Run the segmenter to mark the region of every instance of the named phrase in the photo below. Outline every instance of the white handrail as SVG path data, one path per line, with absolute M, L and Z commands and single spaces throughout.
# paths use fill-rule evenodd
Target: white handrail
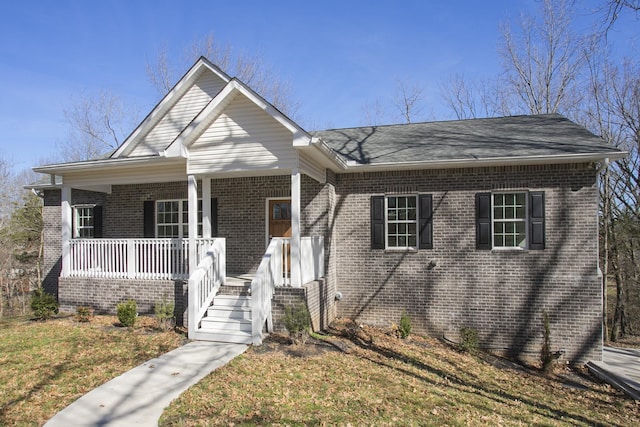
M 134 279 L 163 280 L 188 279 L 188 267 L 188 239 L 71 239 L 69 252 L 70 266 L 69 277 L 123 278 Z M 196 258 L 199 262 L 204 256 L 206 249 L 210 247 L 217 238 L 197 238 L 196 243 Z
M 195 332 L 198 330 L 200 321 L 216 295 L 220 287 L 225 282 L 226 270 L 225 239 L 219 238 L 214 241 L 205 254 L 203 258 L 189 278 L 188 283 L 188 334 L 190 339 L 195 339 Z
M 284 282 L 287 268 L 283 268 L 287 261 L 288 256 L 284 256 L 287 252 L 289 243 L 289 239 L 283 238 L 272 238 L 267 250 L 262 259 L 251 285 L 252 340 L 253 344 L 259 346 L 262 342 L 262 331 L 266 321 L 267 332 L 273 332 L 272 311 L 271 302 L 276 286 L 282 286 Z

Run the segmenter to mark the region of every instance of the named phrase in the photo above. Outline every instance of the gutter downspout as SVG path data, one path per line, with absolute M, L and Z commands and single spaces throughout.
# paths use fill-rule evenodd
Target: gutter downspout
M 604 229 L 603 244 L 605 249 L 603 259 L 603 270 L 600 269 L 600 260 L 598 259 L 597 266 L 597 275 L 601 278 L 602 288 L 602 305 L 601 309 L 602 315 L 602 331 L 601 342 L 604 346 L 605 335 L 608 329 L 607 310 L 607 289 L 608 283 L 607 279 L 608 273 L 608 224 L 604 223 Z M 599 207 L 602 199 L 600 188 L 602 184 L 602 176 L 604 173 L 604 183 L 605 201 L 603 205 L 603 222 L 608 219 L 609 213 L 608 196 L 609 192 L 608 167 L 610 162 L 609 158 L 605 158 L 597 167 L 597 183 L 598 191 L 597 202 Z M 596 242 L 597 253 L 599 258 L 600 251 L 599 234 L 599 226 L 600 228 L 599 218 L 596 218 L 598 230 Z

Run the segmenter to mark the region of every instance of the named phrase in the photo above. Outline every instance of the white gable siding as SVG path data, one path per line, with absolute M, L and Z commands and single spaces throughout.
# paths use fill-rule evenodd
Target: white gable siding
M 326 172 L 325 168 L 320 165 L 306 154 L 300 152 L 299 159 L 299 170 L 303 173 L 311 177 L 317 181 L 322 183 L 326 182 Z
M 292 133 L 285 128 L 272 117 L 243 96 L 238 96 L 226 107 L 224 111 L 193 144 L 190 148 L 187 168 L 188 174 L 197 174 L 251 170 L 278 169 L 288 169 L 295 168 L 297 163 L 297 152 L 292 146 Z
M 176 162 L 178 163 L 148 166 L 144 167 L 136 166 L 123 167 L 116 170 L 91 170 L 65 174 L 64 181 L 66 185 L 82 187 L 84 186 L 109 184 L 114 185 L 120 184 L 149 183 L 180 181 L 186 181 L 185 167 L 184 162 Z
M 150 132 L 146 135 L 129 155 L 134 156 L 154 155 L 164 150 L 191 121 L 211 100 L 224 86 L 224 82 L 218 77 L 211 72 L 205 71 L 185 94 L 168 112 Z

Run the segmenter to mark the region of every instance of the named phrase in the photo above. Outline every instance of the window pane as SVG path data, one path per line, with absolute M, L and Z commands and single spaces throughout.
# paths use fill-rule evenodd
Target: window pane
M 410 235 L 409 238 L 409 246 L 411 247 L 415 247 L 417 246 L 416 242 L 417 238 L 415 235 Z
M 388 247 L 397 247 L 397 238 L 394 236 L 389 236 L 388 241 Z

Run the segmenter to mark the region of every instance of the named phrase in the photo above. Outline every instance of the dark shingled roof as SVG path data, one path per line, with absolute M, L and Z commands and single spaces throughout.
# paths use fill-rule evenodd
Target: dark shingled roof
M 314 137 L 320 138 L 346 162 L 360 164 L 379 164 L 429 161 L 476 160 L 498 158 L 513 158 L 537 156 L 558 156 L 580 154 L 620 154 L 621 151 L 607 143 L 584 128 L 557 114 L 536 115 L 407 124 L 326 130 L 312 133 Z

